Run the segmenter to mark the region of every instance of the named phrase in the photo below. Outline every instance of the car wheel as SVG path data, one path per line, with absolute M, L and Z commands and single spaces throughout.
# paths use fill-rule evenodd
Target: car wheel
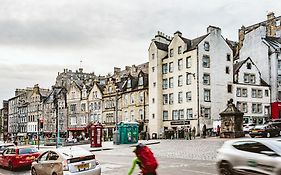
M 271 136 L 272 135 L 268 132 L 266 135 L 267 138 L 270 138 Z
M 14 170 L 14 166 L 13 166 L 12 162 L 9 162 L 8 166 L 9 170 Z
M 232 167 L 229 163 L 225 162 L 222 162 L 219 167 L 219 174 L 222 175 L 233 175 Z
M 35 168 L 32 168 L 31 173 L 33 175 L 37 175 Z
M 254 135 L 250 135 L 251 138 L 255 138 L 255 136 Z

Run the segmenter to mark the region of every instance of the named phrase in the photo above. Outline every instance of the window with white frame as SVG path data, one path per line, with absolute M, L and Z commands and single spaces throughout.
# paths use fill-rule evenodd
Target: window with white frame
M 257 96 L 258 98 L 262 98 L 263 96 L 262 90 L 258 89 L 257 92 Z
M 177 112 L 179 112 L 179 117 L 181 120 L 184 119 L 184 111 L 185 110 L 181 109 Z
M 178 87 L 181 87 L 183 84 L 183 77 L 184 76 L 180 75 L 178 77 Z
M 178 69 L 179 71 L 182 70 L 183 66 L 183 59 L 179 59 L 178 62 Z
M 251 89 L 252 94 L 252 98 L 257 98 L 257 89 Z
M 186 111 L 187 119 L 192 119 L 193 117 L 193 112 L 192 108 L 187 108 Z
M 174 53 L 174 50 L 172 49 L 170 49 L 170 57 L 173 57 Z
M 139 76 L 138 83 L 139 86 L 143 86 L 143 76 Z
M 269 91 L 267 90 L 265 90 L 265 96 L 268 97 L 269 95 Z
M 169 104 L 173 104 L 174 102 L 174 95 L 175 94 L 171 93 L 169 95 Z
M 163 102 L 164 106 L 166 104 L 168 104 L 168 94 L 163 94 Z
M 204 44 L 204 49 L 205 51 L 209 51 L 210 50 L 210 46 L 209 42 L 205 41 Z
M 192 95 L 191 91 L 187 91 L 189 92 L 186 92 L 186 100 L 187 102 L 191 102 L 192 100 Z
M 243 88 L 242 91 L 242 95 L 243 97 L 247 97 L 248 95 L 248 90 L 245 88 Z
M 237 108 L 242 112 L 247 113 L 248 111 L 248 107 L 247 102 L 239 102 L 238 100 L 237 104 Z
M 262 113 L 262 104 L 260 103 L 253 103 L 252 106 L 252 113 Z
M 241 96 L 241 88 L 237 88 L 236 91 L 236 96 L 239 97 Z
M 75 117 L 70 117 L 70 125 L 76 125 L 77 123 L 77 118 Z
M 206 73 L 204 73 L 203 76 L 203 84 L 206 85 L 210 85 L 210 74 Z
M 178 115 L 178 111 L 177 110 L 173 110 L 172 113 L 172 120 L 179 120 Z
M 84 111 L 82 112 L 86 111 L 86 105 L 87 104 L 83 103 L 81 105 L 81 111 Z
M 178 46 L 178 54 L 181 54 L 182 52 L 182 46 Z
M 204 89 L 204 101 L 206 102 L 210 102 L 211 100 L 211 93 L 210 89 Z
M 168 111 L 163 111 L 163 120 L 168 120 Z
M 131 88 L 131 80 L 130 77 L 127 81 L 127 88 Z
M 190 56 L 186 58 L 186 68 L 191 68 L 191 57 Z
M 173 63 L 174 62 L 170 62 L 169 65 L 169 72 L 172 73 L 174 68 Z
M 192 81 L 192 74 L 188 73 L 186 73 L 186 85 L 190 85 Z
M 167 89 L 168 87 L 168 79 L 163 79 L 163 89 Z
M 211 116 L 211 108 L 205 108 L 204 111 L 204 117 L 209 118 L 210 120 Z
M 244 73 L 244 83 L 249 83 L 249 81 L 250 75 L 248 73 Z
M 81 116 L 80 119 L 81 120 L 81 124 L 86 124 L 86 116 Z
M 180 105 L 183 101 L 183 92 L 178 92 L 178 102 Z
M 202 63 L 204 68 L 210 68 L 210 57 L 207 55 L 203 55 L 203 57 L 202 62 L 204 63 Z
M 250 77 L 250 82 L 251 84 L 255 84 L 256 80 L 256 76 L 253 74 L 251 74 Z
M 167 63 L 166 63 L 162 65 L 162 72 L 163 74 L 167 74 L 168 72 L 168 67 Z
M 169 88 L 173 88 L 173 84 L 174 80 L 173 77 L 170 77 L 169 80 Z

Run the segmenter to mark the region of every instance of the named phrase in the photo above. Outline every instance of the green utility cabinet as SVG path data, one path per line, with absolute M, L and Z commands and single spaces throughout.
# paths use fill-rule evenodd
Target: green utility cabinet
M 120 122 L 118 125 L 118 129 L 120 140 L 120 144 L 130 144 L 137 143 L 138 141 L 138 123 L 136 122 Z

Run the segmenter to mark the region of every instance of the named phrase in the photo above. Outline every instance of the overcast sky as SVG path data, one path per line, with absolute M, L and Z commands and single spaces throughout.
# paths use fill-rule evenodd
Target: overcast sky
M 237 41 L 238 29 L 243 25 L 247 26 L 265 20 L 268 12 L 273 11 L 277 17 L 281 15 L 281 0 L 275 0 L 152 0 L 80 0 L 50 0 L 46 1 L 30 0 L 0 0 L 0 100 L 13 98 L 15 88 L 31 87 L 37 83 L 44 88 L 50 88 L 54 84 L 57 73 L 62 72 L 64 68 L 75 70 L 79 68 L 81 59 L 84 72 L 94 72 L 98 74 L 105 74 L 113 71 L 113 66 L 123 68 L 127 65 L 140 64 L 148 61 L 148 51 L 149 43 L 158 30 L 172 36 L 175 31 L 180 30 L 186 38 L 192 39 L 205 34 L 208 24 L 220 27 L 225 38 Z

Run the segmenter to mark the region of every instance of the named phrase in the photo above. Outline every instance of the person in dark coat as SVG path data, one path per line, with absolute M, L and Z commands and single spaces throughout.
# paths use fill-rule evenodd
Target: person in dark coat
M 206 129 L 207 131 L 206 126 L 204 123 L 202 131 L 203 133 L 203 138 L 206 138 Z

